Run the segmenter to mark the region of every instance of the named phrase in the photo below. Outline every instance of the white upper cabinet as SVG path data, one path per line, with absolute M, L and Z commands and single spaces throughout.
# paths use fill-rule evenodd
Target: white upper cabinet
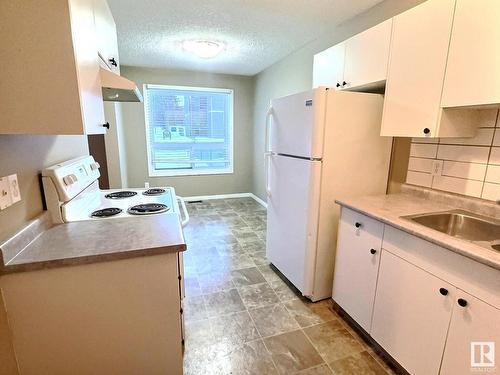
M 345 50 L 345 43 L 340 43 L 332 47 L 315 55 L 313 65 L 313 87 L 316 88 L 321 86 L 334 87 L 338 89 L 340 88 L 343 81 Z
M 387 77 L 387 70 L 392 24 L 393 20 L 389 19 L 349 39 L 345 43 L 345 56 L 344 75 L 342 83 L 344 89 L 360 90 L 383 86 Z
M 500 310 L 458 289 L 456 295 L 456 299 L 451 321 L 440 374 L 443 375 L 467 375 L 471 374 L 471 343 L 474 342 L 484 343 L 489 342 L 497 342 L 500 337 Z M 497 346 L 495 354 L 491 349 L 483 348 L 484 352 L 488 351 L 490 356 L 481 358 L 480 353 L 481 348 L 478 346 L 473 353 L 474 355 L 473 359 L 478 363 L 478 367 L 485 370 L 489 367 L 481 366 L 481 361 L 485 364 L 496 364 L 500 363 L 500 352 Z
M 106 0 L 94 0 L 94 19 L 97 38 L 97 45 L 98 53 L 102 61 L 109 69 L 118 74 L 120 73 L 119 64 L 119 60 L 116 27 L 112 14 Z
M 372 90 L 382 86 L 386 79 L 392 23 L 391 18 L 349 39 L 315 55 L 313 66 L 313 87 L 325 86 L 356 91 Z
M 440 107 L 441 97 L 446 67 L 448 47 L 452 28 L 455 0 L 429 0 L 399 15 L 394 18 L 383 114 L 381 136 L 429 137 L 450 136 L 473 136 L 475 129 L 471 127 L 470 135 L 465 133 L 460 121 L 454 125 L 453 121 L 446 122 L 448 113 L 443 113 Z M 448 116 L 461 118 L 453 112 Z
M 442 102 L 442 107 L 500 104 L 500 0 L 457 0 L 456 8 L 447 66 Z
M 95 134 L 104 133 L 104 112 L 94 26 L 94 18 L 92 1 L 85 0 L 45 1 L 42 6 L 37 1 L 0 1 L 0 22 L 2 29 L 0 36 L 0 61 L 5 62 L 0 72 L 0 134 Z

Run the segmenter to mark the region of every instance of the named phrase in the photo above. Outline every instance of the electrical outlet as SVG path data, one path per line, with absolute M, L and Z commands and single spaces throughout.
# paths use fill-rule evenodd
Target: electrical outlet
M 12 174 L 14 175 L 7 176 L 8 181 L 10 190 L 11 200 L 11 204 L 18 203 L 21 199 L 20 189 L 18 181 L 17 174 Z
M 442 175 L 443 165 L 443 160 L 434 160 L 432 164 L 432 168 L 431 175 L 434 176 L 438 176 Z
M 0 179 L 0 210 L 2 210 L 8 207 L 12 204 L 10 189 L 9 182 L 7 177 L 3 177 L 1 178 Z

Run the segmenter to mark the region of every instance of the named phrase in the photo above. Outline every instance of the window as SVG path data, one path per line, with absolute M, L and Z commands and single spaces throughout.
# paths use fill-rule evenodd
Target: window
M 144 98 L 149 172 L 149 176 L 163 176 L 217 174 L 233 173 L 233 90 L 225 89 L 199 88 L 154 85 L 144 85 Z

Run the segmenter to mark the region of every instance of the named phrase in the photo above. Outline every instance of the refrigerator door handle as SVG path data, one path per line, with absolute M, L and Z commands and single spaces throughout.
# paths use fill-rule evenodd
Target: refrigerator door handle
M 270 153 L 271 142 L 270 138 L 271 134 L 271 125 L 272 107 L 270 106 L 266 114 L 265 125 L 265 153 Z
M 266 177 L 265 181 L 266 183 L 266 193 L 269 198 L 271 196 L 270 177 L 270 159 L 272 155 L 272 152 L 268 151 L 269 152 L 265 152 L 265 161 Z

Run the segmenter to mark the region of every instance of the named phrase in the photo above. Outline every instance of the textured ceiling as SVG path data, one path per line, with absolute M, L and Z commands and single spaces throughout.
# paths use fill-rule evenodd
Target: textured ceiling
M 121 65 L 190 69 L 233 74 L 253 75 L 261 71 L 340 23 L 368 9 L 382 0 L 182 0 L 108 0 L 117 25 Z M 187 39 L 206 39 L 226 42 L 227 48 L 215 58 L 208 60 L 199 58 L 183 50 L 179 43 Z

